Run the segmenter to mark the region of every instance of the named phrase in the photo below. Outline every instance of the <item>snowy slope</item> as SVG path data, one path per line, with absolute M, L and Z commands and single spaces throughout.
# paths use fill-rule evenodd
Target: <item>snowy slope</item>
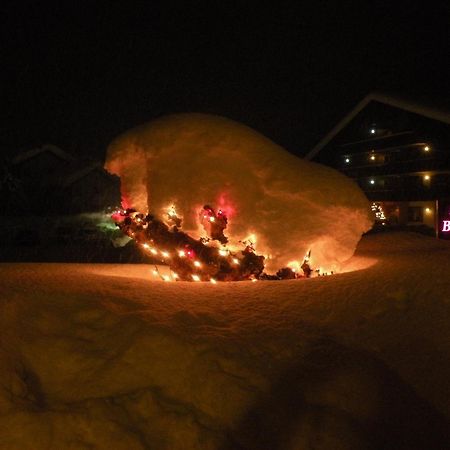
M 52 264 L 0 264 L 0 339 L 0 449 L 290 449 L 448 449 L 450 410 L 450 244 L 419 235 L 395 233 L 365 236 L 350 267 L 359 270 L 321 278 L 276 282 L 207 284 L 197 283 L 166 283 L 153 280 L 148 266 Z

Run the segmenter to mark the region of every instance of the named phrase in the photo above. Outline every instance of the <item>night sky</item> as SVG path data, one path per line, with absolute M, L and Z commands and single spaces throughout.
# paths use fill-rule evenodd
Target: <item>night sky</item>
M 449 42 L 450 2 L 354 2 L 302 1 L 289 2 L 215 1 L 164 2 L 92 1 L 29 2 L 3 1 L 1 5 L 3 56 L 1 93 L 2 97 L 1 148 L 3 152 L 12 152 L 49 142 L 83 156 L 103 158 L 106 146 L 120 132 L 156 117 L 175 112 L 204 112 L 222 115 L 249 125 L 294 153 L 304 154 L 356 103 L 371 90 L 383 90 L 438 103 L 450 108 L 450 47 Z

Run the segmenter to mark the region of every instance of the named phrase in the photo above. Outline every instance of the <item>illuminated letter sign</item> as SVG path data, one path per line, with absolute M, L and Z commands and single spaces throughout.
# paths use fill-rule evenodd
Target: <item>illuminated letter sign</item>
M 442 232 L 449 232 L 450 230 L 450 220 L 444 220 L 442 224 Z

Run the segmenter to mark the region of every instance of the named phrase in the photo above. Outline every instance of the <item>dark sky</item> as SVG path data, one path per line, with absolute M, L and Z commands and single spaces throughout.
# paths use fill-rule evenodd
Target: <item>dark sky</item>
M 305 153 L 349 109 L 371 90 L 385 90 L 434 101 L 450 107 L 450 48 L 449 44 L 450 2 L 382 1 L 378 2 L 284 1 L 273 2 L 233 1 L 140 2 L 122 1 L 60 1 L 52 4 L 41 1 L 4 1 L 0 5 L 2 42 L 4 46 L 2 97 L 1 148 L 14 150 L 50 142 L 91 157 L 102 157 L 109 140 L 126 129 L 164 114 L 193 111 L 219 114 L 242 122 L 256 129 L 294 153 Z

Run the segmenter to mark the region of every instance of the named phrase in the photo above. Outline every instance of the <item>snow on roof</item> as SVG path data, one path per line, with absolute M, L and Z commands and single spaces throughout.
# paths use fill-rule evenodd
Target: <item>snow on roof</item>
M 95 162 L 71 174 L 64 182 L 63 187 L 67 187 L 74 183 L 83 178 L 92 172 L 98 170 L 106 176 L 111 176 L 103 167 L 102 163 L 98 162 Z
M 445 123 L 450 125 L 450 112 L 432 106 L 395 96 L 377 92 L 369 94 L 365 97 L 346 115 L 319 141 L 305 157 L 306 160 L 311 160 L 346 126 L 371 102 L 374 101 L 381 103 L 423 116 L 427 118 Z
M 74 157 L 60 148 L 52 144 L 46 144 L 41 147 L 36 148 L 25 151 L 19 154 L 13 158 L 12 163 L 15 165 L 19 164 L 24 161 L 28 160 L 40 154 L 48 152 L 53 154 L 59 158 L 64 160 L 70 162 L 74 161 Z

